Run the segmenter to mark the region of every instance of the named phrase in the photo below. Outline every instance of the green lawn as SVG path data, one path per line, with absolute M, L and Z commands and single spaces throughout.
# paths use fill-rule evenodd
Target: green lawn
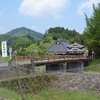
M 86 93 L 78 92 L 64 91 L 60 90 L 62 91 L 58 90 L 60 91 L 54 90 L 45 90 L 40 93 L 38 94 L 30 94 L 24 95 L 25 99 L 28 100 L 100 100 L 100 95 L 91 93 Z M 0 97 L 3 97 L 7 99 L 8 100 L 22 100 L 20 95 L 16 93 L 13 91 L 2 88 L 0 88 Z
M 95 65 L 100 64 L 100 59 L 93 59 L 93 61 L 88 65 Z
M 100 59 L 95 59 L 88 65 L 90 66 L 85 67 L 84 70 L 86 72 L 91 72 L 89 71 L 94 72 L 100 72 Z
M 93 66 L 89 66 L 84 68 L 84 71 L 87 72 L 100 72 L 100 65 L 95 65 Z

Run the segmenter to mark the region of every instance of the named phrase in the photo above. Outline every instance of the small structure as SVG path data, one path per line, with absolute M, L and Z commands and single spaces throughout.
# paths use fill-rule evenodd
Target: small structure
M 50 53 L 65 54 L 66 54 L 69 48 L 66 46 L 70 45 L 67 43 L 67 41 L 59 39 L 50 47 L 49 47 L 47 51 Z
M 72 44 L 67 46 L 69 49 L 67 51 L 68 54 L 83 54 L 83 50 L 81 49 L 85 46 L 79 44 L 75 42 L 75 43 Z

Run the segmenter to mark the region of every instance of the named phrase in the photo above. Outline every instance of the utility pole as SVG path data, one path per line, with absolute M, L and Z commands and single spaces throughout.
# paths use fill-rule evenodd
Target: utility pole
M 25 41 L 25 47 L 23 48 L 26 48 L 27 38 L 27 32 L 26 30 Z

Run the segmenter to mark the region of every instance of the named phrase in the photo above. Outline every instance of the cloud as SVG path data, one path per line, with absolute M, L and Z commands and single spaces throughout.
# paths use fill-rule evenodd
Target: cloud
M 82 15 L 84 15 L 84 12 L 88 10 L 91 12 L 92 12 L 93 8 L 93 4 L 98 5 L 96 4 L 100 3 L 100 0 L 85 0 L 85 2 L 80 3 L 78 6 L 77 14 Z
M 19 12 L 25 15 L 32 16 L 54 16 L 55 17 L 56 16 L 66 8 L 69 4 L 69 0 L 23 0 L 23 1 L 20 5 Z

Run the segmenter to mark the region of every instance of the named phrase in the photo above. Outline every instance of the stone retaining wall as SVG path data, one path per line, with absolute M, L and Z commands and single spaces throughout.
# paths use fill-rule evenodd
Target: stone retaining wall
M 77 74 L 69 73 L 65 73 L 63 74 L 59 74 L 58 77 L 59 77 L 58 80 L 53 83 L 53 88 L 61 90 L 69 90 L 73 91 L 86 92 L 91 92 L 100 93 L 100 73 L 91 73 Z

